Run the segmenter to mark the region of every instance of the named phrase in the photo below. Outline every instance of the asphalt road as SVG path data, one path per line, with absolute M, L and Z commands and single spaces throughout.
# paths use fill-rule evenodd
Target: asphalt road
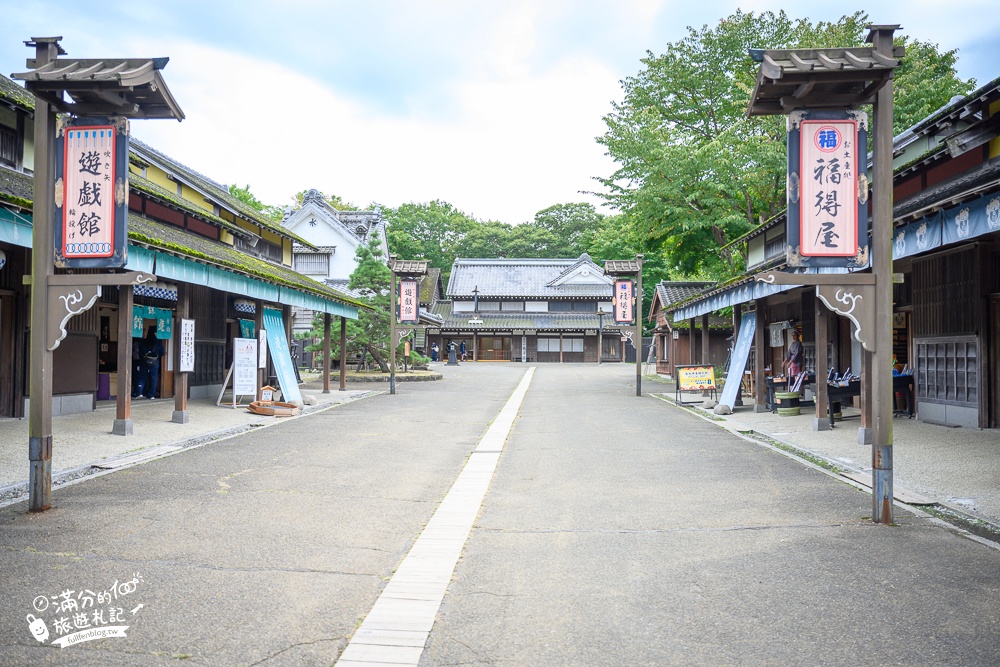
M 656 399 L 635 397 L 633 366 L 541 365 L 532 381 L 420 661 L 420 665 L 821 665 L 825 664 L 996 665 L 1000 654 L 1000 553 L 927 519 L 898 510 L 896 527 L 872 526 L 868 494 Z M 467 364 L 444 369 L 445 381 L 400 385 L 396 396 L 382 395 L 54 491 L 55 510 L 32 516 L 16 505 L 0 513 L 0 665 L 332 665 L 449 488 L 524 372 L 518 364 Z M 128 636 L 90 641 L 61 649 L 34 641 L 26 615 L 43 618 L 53 640 L 60 617 L 72 624 L 82 611 L 116 613 Z

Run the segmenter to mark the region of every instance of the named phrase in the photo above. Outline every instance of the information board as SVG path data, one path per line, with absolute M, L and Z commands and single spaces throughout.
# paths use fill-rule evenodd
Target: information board
M 697 391 L 711 389 L 715 389 L 714 367 L 709 366 L 686 365 L 688 366 L 676 366 L 677 372 L 677 387 L 679 391 Z
M 178 372 L 194 372 L 195 350 L 195 320 L 191 319 L 182 319 L 180 323 L 180 347 Z
M 256 396 L 257 390 L 257 340 L 253 338 L 234 338 L 234 355 L 233 374 L 234 396 Z

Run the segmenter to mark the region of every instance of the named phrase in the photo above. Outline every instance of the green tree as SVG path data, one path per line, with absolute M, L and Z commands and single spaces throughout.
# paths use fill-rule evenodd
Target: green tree
M 792 21 L 784 12 L 745 13 L 738 11 L 712 28 L 688 29 L 688 35 L 657 56 L 650 52 L 642 61 L 645 69 L 623 81 L 624 97 L 604 119 L 609 130 L 598 139 L 618 165 L 613 175 L 601 179 L 607 200 L 623 214 L 630 233 L 656 241 L 674 274 L 723 278 L 742 271 L 741 259 L 718 250 L 722 246 L 785 208 L 785 133 L 783 117 L 745 117 L 758 68 L 748 55 L 749 48 L 815 48 L 862 45 L 869 20 L 862 11 L 833 22 Z M 954 75 L 954 52 L 938 53 L 936 45 L 918 42 L 907 57 L 912 63 L 898 72 L 896 98 L 902 122 L 911 124 L 971 85 Z
M 544 247 L 539 248 L 540 255 L 527 255 L 525 256 L 575 257 L 586 251 L 593 235 L 601 224 L 604 216 L 596 211 L 595 207 L 588 203 L 568 203 L 553 205 L 536 213 L 533 222 L 526 225 L 518 225 L 515 230 L 523 227 L 527 230 L 533 227 L 550 234 L 552 240 Z
M 430 266 L 442 269 L 442 278 L 446 285 L 453 262 L 458 255 L 458 246 L 467 234 L 480 223 L 445 201 L 433 200 L 427 203 L 408 203 L 395 208 L 383 208 L 383 217 L 387 223 L 387 234 L 390 251 L 406 259 L 427 259 Z
M 350 276 L 348 287 L 358 293 L 361 300 L 376 310 L 359 309 L 359 319 L 348 322 L 348 338 L 352 349 L 356 352 L 370 354 L 384 373 L 389 371 L 387 358 L 389 349 L 390 318 L 390 291 L 391 273 L 382 254 L 379 241 L 376 237 L 372 237 L 367 244 L 359 245 L 356 252 L 357 266 Z
M 269 205 L 262 202 L 251 192 L 249 184 L 242 187 L 234 185 L 228 187 L 229 194 L 262 214 L 266 217 L 274 221 L 281 221 L 283 213 L 280 207 Z

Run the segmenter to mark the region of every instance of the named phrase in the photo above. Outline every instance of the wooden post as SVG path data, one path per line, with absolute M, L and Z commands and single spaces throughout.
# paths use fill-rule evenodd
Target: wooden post
M 869 445 L 873 444 L 873 386 L 874 357 L 872 353 L 862 349 L 861 386 L 860 402 L 861 408 L 860 425 L 858 431 L 858 443 L 862 445 Z
M 331 354 L 331 315 L 328 313 L 324 313 L 324 333 L 323 364 L 323 394 L 330 394 Z
M 479 361 L 478 348 L 478 335 L 475 329 L 472 333 L 473 337 L 473 361 Z
M 133 346 L 132 329 L 133 289 L 131 285 L 119 285 L 118 318 L 118 361 L 116 411 L 116 418 L 113 423 L 112 434 L 125 436 L 133 434 L 134 425 L 131 416 L 132 375 L 133 369 L 132 350 Z
M 766 309 L 762 303 L 756 302 L 756 325 L 754 334 L 755 363 L 753 368 L 754 384 L 754 413 L 760 413 L 767 412 L 766 400 L 767 394 L 765 375 L 766 358 L 764 329 L 766 325 Z
M 561 331 L 559 334 L 559 362 L 563 364 L 563 334 Z
M 391 273 L 390 290 L 390 327 L 389 344 L 390 366 L 390 395 L 396 394 L 395 377 L 395 354 L 397 310 L 397 278 L 394 268 L 397 255 L 390 253 L 389 264 Z
M 688 320 L 688 333 L 689 347 L 688 364 L 693 365 L 695 362 L 695 353 L 694 349 L 695 343 L 694 336 L 695 324 L 695 320 L 693 317 Z
M 828 312 L 820 299 L 815 298 L 815 362 L 816 384 L 814 431 L 820 431 L 829 430 L 828 397 L 828 385 L 827 381 L 828 369 L 827 349 L 828 345 Z
M 637 283 L 637 287 L 635 296 L 636 302 L 636 320 L 634 345 L 636 354 L 636 396 L 642 397 L 642 378 L 641 374 L 642 354 L 642 319 L 643 305 L 642 266 L 644 254 L 636 254 L 636 260 L 638 268 Z
M 183 373 L 179 370 L 181 347 L 181 320 L 189 318 L 190 306 L 190 285 L 183 283 L 178 283 L 178 300 L 175 313 L 174 334 L 174 409 L 171 422 L 183 424 L 189 423 L 188 399 L 189 373 Z M 119 289 L 127 289 L 127 286 L 123 286 Z
M 255 313 L 254 317 L 255 329 L 255 335 L 259 341 L 260 332 L 263 328 L 263 301 L 260 299 L 255 299 Z M 268 360 L 266 358 L 264 368 L 261 368 L 258 360 L 257 383 L 258 388 L 267 385 L 267 364 Z
M 54 273 L 53 253 L 54 247 L 54 202 L 55 130 L 56 116 L 49 104 L 35 96 L 34 139 L 34 196 L 31 268 L 32 282 L 30 293 L 31 309 L 30 363 L 29 380 L 29 510 L 35 513 L 50 508 L 51 490 L 52 418 L 51 402 L 52 392 L 52 352 L 47 349 L 49 279 Z M 57 42 L 36 41 L 35 65 L 38 69 L 57 57 L 59 49 Z
M 340 361 L 339 391 L 346 391 L 346 375 L 347 345 L 347 336 L 346 332 L 347 318 L 344 316 L 340 316 Z
M 890 77 L 876 95 L 874 107 L 873 198 L 872 249 L 872 271 L 876 277 L 875 294 L 875 355 L 872 376 L 873 410 L 874 416 L 872 452 L 873 498 L 873 521 L 885 524 L 893 523 L 893 503 L 892 420 L 893 416 L 891 315 L 893 309 L 891 275 L 892 271 L 893 191 L 892 169 L 893 137 L 893 85 Z M 891 59 L 893 54 L 893 33 L 899 26 L 872 26 L 868 38 L 878 53 Z

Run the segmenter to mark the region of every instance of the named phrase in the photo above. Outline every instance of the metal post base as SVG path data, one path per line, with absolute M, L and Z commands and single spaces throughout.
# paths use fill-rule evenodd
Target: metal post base
M 858 443 L 861 445 L 869 445 L 873 444 L 873 432 L 871 428 L 859 427 L 858 432 Z
M 173 411 L 171 420 L 173 423 L 184 424 L 189 423 L 189 414 L 187 410 L 178 411 Z
M 129 419 L 115 419 L 113 425 L 112 434 L 126 436 L 133 435 L 133 420 Z
M 814 418 L 813 431 L 827 431 L 831 429 L 830 423 L 828 418 Z

